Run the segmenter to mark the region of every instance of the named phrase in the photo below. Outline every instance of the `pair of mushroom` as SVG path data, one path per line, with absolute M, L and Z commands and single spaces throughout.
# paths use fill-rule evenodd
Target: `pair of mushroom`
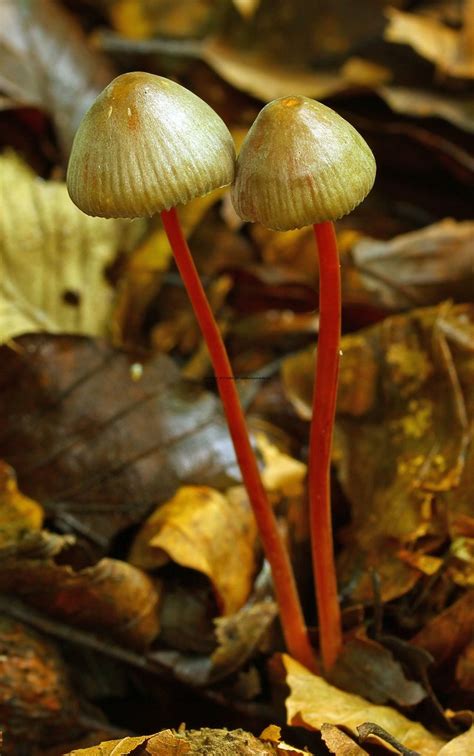
M 363 138 L 343 119 L 326 106 L 304 97 L 284 97 L 265 106 L 249 131 L 236 165 L 233 140 L 223 121 L 203 100 L 176 83 L 148 73 L 136 72 L 119 76 L 102 92 L 81 123 L 74 142 L 67 177 L 69 193 L 78 208 L 91 215 L 111 218 L 151 216 L 159 211 L 176 261 L 208 349 L 242 476 L 255 516 L 265 554 L 271 567 L 285 641 L 290 654 L 313 670 L 315 663 L 289 557 L 262 482 L 246 426 L 229 358 L 179 223 L 176 206 L 233 182 L 232 198 L 236 211 L 244 220 L 259 221 L 273 230 L 286 230 L 314 224 L 320 267 L 320 328 L 309 463 L 310 519 L 323 668 L 330 669 L 341 649 L 342 637 L 332 540 L 329 481 L 330 456 L 337 386 L 340 328 L 340 280 L 337 247 L 332 221 L 351 211 L 370 192 L 375 176 L 375 161 Z

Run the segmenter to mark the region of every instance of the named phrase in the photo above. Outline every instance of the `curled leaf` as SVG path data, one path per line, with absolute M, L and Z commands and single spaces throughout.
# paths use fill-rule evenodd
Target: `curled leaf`
M 246 495 L 235 490 L 226 497 L 211 488 L 186 486 L 180 489 L 173 499 L 159 507 L 148 519 L 134 542 L 130 556 L 131 561 L 144 569 L 158 567 L 171 560 L 182 566 L 202 573 L 210 579 L 223 614 L 231 614 L 241 607 L 249 595 L 256 566 L 256 526 Z

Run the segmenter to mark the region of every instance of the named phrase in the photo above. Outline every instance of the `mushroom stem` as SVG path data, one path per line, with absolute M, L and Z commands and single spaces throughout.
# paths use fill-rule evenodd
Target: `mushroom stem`
M 339 363 L 341 322 L 340 264 L 334 227 L 331 221 L 313 224 L 318 250 L 320 277 L 319 309 L 320 319 L 317 355 L 316 377 L 313 396 L 313 412 L 310 435 L 309 472 L 310 519 L 313 566 L 315 581 L 322 662 L 326 673 L 332 667 L 342 647 L 341 615 L 339 606 L 333 544 L 330 489 L 330 469 L 332 440 L 336 405 Z
M 215 320 L 179 222 L 176 209 L 162 211 L 161 216 L 175 259 L 209 352 L 228 425 L 243 480 L 254 514 L 265 554 L 271 567 L 285 641 L 289 652 L 296 660 L 314 671 L 315 667 L 314 655 L 310 645 L 292 568 L 288 554 L 278 530 L 277 521 L 263 486 L 254 453 L 251 445 L 230 362 L 218 327 Z

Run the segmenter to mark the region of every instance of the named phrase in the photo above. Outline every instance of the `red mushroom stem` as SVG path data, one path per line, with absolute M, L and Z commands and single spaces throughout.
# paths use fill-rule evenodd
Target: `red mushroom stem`
M 318 249 L 320 277 L 319 310 L 320 317 L 316 375 L 313 397 L 313 416 L 310 433 L 309 474 L 310 523 L 312 546 L 312 555 L 316 592 L 322 662 L 326 673 L 332 667 L 342 647 L 341 615 L 338 598 L 333 542 L 331 513 L 330 474 L 331 451 L 336 404 L 339 364 L 341 323 L 341 302 L 340 267 L 335 230 L 332 222 L 328 221 L 313 225 Z
M 284 637 L 289 652 L 296 660 L 315 671 L 315 658 L 310 644 L 293 572 L 287 551 L 278 530 L 276 518 L 263 486 L 254 453 L 251 445 L 230 362 L 218 327 L 215 320 L 179 222 L 176 208 L 161 213 L 163 224 L 173 252 L 176 264 L 179 270 L 208 349 L 227 421 L 243 480 L 254 514 L 265 554 L 271 567 Z

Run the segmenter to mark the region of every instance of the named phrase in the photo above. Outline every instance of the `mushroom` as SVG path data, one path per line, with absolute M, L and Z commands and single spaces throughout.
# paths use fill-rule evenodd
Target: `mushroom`
M 320 275 L 319 309 L 320 323 L 315 385 L 313 396 L 313 414 L 310 433 L 309 474 L 310 522 L 322 660 L 324 669 L 329 670 L 334 663 L 342 646 L 342 634 L 333 546 L 330 493 L 330 460 L 336 401 L 340 347 L 341 307 L 339 260 L 333 221 L 352 211 L 368 194 L 374 182 L 376 169 L 375 161 L 369 146 L 351 125 L 330 108 L 307 97 L 287 96 L 271 102 L 259 113 L 244 142 L 238 160 L 232 198 L 235 209 L 243 220 L 260 222 L 271 230 L 289 230 L 313 224 L 318 251 Z
M 265 491 L 250 441 L 233 374 L 227 353 L 179 222 L 176 206 L 233 182 L 235 167 L 235 149 L 231 135 L 220 117 L 201 99 L 175 82 L 145 72 L 134 72 L 119 76 L 101 93 L 81 122 L 74 141 L 67 174 L 68 189 L 73 202 L 87 214 L 111 218 L 135 218 L 160 213 L 174 256 L 208 349 L 242 476 L 255 516 L 265 554 L 271 566 L 284 636 L 289 653 L 308 667 L 314 667 L 314 656 L 310 645 L 289 556 L 278 530 L 276 518 Z

